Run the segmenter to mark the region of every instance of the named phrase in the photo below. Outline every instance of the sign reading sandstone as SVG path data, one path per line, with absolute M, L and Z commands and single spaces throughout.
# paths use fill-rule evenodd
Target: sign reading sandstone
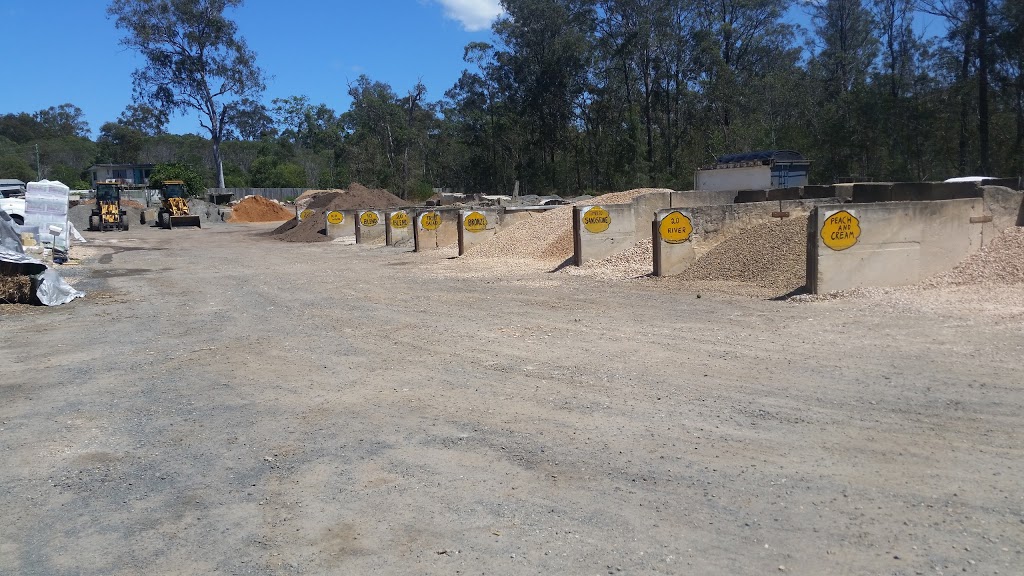
M 665 216 L 661 221 L 659 228 L 659 232 L 662 240 L 667 243 L 672 244 L 680 244 L 686 242 L 690 237 L 693 231 L 692 223 L 687 216 L 678 211 L 673 211 Z
M 465 230 L 475 233 L 481 232 L 485 230 L 488 224 L 486 216 L 479 212 L 474 211 L 467 215 L 464 221 L 464 226 Z
M 336 211 L 332 211 L 327 214 L 327 223 L 334 225 L 342 224 L 344 220 L 344 213 Z
M 587 231 L 595 234 L 607 231 L 611 222 L 611 218 L 609 212 L 599 206 L 594 206 L 585 211 L 582 215 L 582 224 Z
M 856 244 L 861 233 L 858 219 L 851 213 L 845 210 L 841 210 L 826 217 L 820 233 L 823 243 L 832 250 L 841 251 L 850 248 Z

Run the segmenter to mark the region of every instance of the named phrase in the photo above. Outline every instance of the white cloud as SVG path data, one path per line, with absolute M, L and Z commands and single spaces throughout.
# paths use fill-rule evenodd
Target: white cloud
M 498 0 L 435 0 L 444 7 L 446 16 L 460 22 L 466 31 L 479 31 L 488 28 L 495 19 L 504 12 Z

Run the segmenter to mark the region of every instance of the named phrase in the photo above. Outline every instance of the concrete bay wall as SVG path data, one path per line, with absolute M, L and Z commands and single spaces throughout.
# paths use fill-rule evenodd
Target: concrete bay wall
M 606 258 L 630 247 L 636 243 L 633 204 L 609 204 L 573 206 L 574 264 L 579 266 L 588 261 Z
M 385 211 L 385 243 L 388 246 L 403 247 L 414 245 L 413 231 L 415 214 L 409 210 L 393 210 L 391 211 Z
M 428 208 L 417 211 L 414 221 L 414 251 L 419 252 L 441 248 L 457 243 L 458 238 L 459 209 L 443 208 L 432 209 Z M 424 220 L 436 214 L 439 221 L 437 229 L 432 230 L 424 227 Z
M 502 213 L 501 208 L 479 208 L 479 209 L 460 210 L 458 222 L 458 236 L 459 256 L 463 255 L 472 248 L 491 239 L 497 233 Z
M 677 275 L 682 273 L 696 261 L 696 256 L 692 239 L 693 213 L 687 209 L 670 208 L 658 211 L 652 224 L 653 274 L 660 277 Z M 680 236 L 686 235 L 685 239 Z
M 329 211 L 325 212 L 325 216 L 329 216 L 330 212 L 338 212 L 342 214 L 343 219 L 341 223 L 336 224 L 332 224 L 328 221 L 326 224 L 326 233 L 329 238 L 336 238 L 354 236 L 355 232 L 356 211 L 341 210 L 337 211 Z
M 355 228 L 356 244 L 380 242 L 384 240 L 386 234 L 385 225 L 384 212 L 379 210 L 360 210 L 356 212 L 355 223 Z
M 947 271 L 982 246 L 985 207 L 982 198 L 915 202 L 884 202 L 864 204 L 820 204 L 812 215 L 808 241 L 808 287 L 814 294 L 868 287 L 881 287 L 914 284 L 930 276 Z

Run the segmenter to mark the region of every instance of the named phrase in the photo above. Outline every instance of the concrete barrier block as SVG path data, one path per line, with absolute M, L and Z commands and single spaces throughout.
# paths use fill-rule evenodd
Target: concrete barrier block
M 767 201 L 798 200 L 801 198 L 802 191 L 802 187 L 792 187 L 788 188 L 771 189 L 767 191 Z
M 328 211 L 326 214 L 327 220 L 326 229 L 326 233 L 329 238 L 337 238 L 351 236 L 355 236 L 355 229 L 356 211 Z
M 695 262 L 696 256 L 692 240 L 694 227 L 693 214 L 690 210 L 670 208 L 658 211 L 652 224 L 653 270 L 654 275 L 661 277 L 681 274 Z
M 812 217 L 814 235 L 809 237 L 808 252 L 809 287 L 815 294 L 866 287 L 880 287 L 913 284 L 935 274 L 947 271 L 982 246 L 982 225 L 971 220 L 984 214 L 984 202 L 980 199 L 957 199 L 941 201 L 872 203 L 868 204 L 829 204 L 818 206 Z
M 668 208 L 672 206 L 671 199 L 672 192 L 666 191 L 664 192 L 653 192 L 636 197 L 632 200 L 634 219 L 634 231 L 636 235 L 633 241 L 639 241 L 648 237 L 648 231 L 650 224 L 658 210 Z
M 833 198 L 837 197 L 835 186 L 815 185 L 807 185 L 801 188 L 801 198 L 812 199 Z
M 384 241 L 386 234 L 384 215 L 383 211 L 375 210 L 361 210 L 356 213 L 355 224 L 355 229 L 356 243 L 359 244 L 380 242 Z
M 458 210 L 449 208 L 419 210 L 416 214 L 414 229 L 414 251 L 419 252 L 441 248 L 456 243 L 458 239 Z
M 602 259 L 627 249 L 635 243 L 635 223 L 632 204 L 610 204 L 606 205 L 573 206 L 574 264 L 579 266 L 589 260 Z
M 1000 186 L 985 186 L 981 188 L 983 195 L 983 200 L 985 207 L 985 216 L 989 216 L 992 220 L 983 224 L 983 243 L 987 245 L 990 241 L 999 236 L 1004 229 L 1014 226 L 1024 226 L 1024 192 Z
M 736 203 L 749 203 L 764 202 L 768 200 L 768 190 L 760 189 L 762 190 L 741 190 L 736 193 Z
M 878 202 L 888 202 L 892 201 L 892 187 L 891 183 L 858 183 L 852 185 L 852 202 L 858 204 Z
M 670 193 L 670 204 L 666 207 L 675 208 L 687 208 L 705 206 L 712 206 L 733 204 L 736 200 L 736 191 L 713 191 L 691 190 L 689 191 L 679 191 Z
M 473 210 L 463 210 L 459 211 L 458 230 L 458 236 L 459 256 L 463 255 L 473 247 L 485 242 L 494 236 L 498 232 L 501 212 L 500 208 L 480 208 Z
M 414 241 L 413 237 L 414 215 L 410 211 L 404 210 L 385 211 L 385 244 L 388 246 L 403 247 L 412 245 Z

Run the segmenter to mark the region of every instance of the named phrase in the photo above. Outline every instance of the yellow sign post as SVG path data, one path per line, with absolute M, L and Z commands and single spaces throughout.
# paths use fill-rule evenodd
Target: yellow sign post
M 311 209 L 305 209 L 299 213 L 299 220 L 302 221 L 314 216 L 315 211 Z
M 852 213 L 842 210 L 826 216 L 820 235 L 824 244 L 833 250 L 838 251 L 846 250 L 856 244 L 861 233 L 858 219 Z
M 366 227 L 372 227 L 376 226 L 379 222 L 379 217 L 374 211 L 363 212 L 360 216 L 360 222 L 361 226 Z
M 484 231 L 487 227 L 488 223 L 486 216 L 479 212 L 474 211 L 467 215 L 464 220 L 464 227 L 466 231 L 476 233 Z
M 665 242 L 671 244 L 680 244 L 686 242 L 690 237 L 693 231 L 693 227 L 690 218 L 678 211 L 673 211 L 662 218 L 659 228 L 660 237 Z
M 431 231 L 436 230 L 440 227 L 441 221 L 441 217 L 439 213 L 435 211 L 431 211 L 423 214 L 420 217 L 420 225 L 425 230 Z
M 336 225 L 344 223 L 344 213 L 337 211 L 332 211 L 327 214 L 327 221 L 329 224 Z
M 594 206 L 585 211 L 581 216 L 583 225 L 586 230 L 591 233 L 601 233 L 607 231 L 611 222 L 611 218 L 609 212 L 599 206 Z
M 404 229 L 408 227 L 409 223 L 409 219 L 407 213 L 403 212 L 396 212 L 391 215 L 391 219 L 390 219 L 392 228 L 397 229 Z

